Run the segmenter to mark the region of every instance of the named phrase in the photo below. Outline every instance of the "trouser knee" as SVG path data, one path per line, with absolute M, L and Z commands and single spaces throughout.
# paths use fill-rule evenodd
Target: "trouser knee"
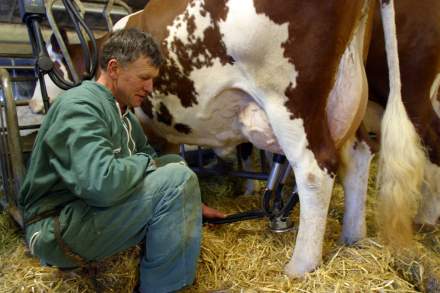
M 199 183 L 196 174 L 183 162 L 179 162 L 177 163 L 171 163 L 159 168 L 151 174 L 152 176 L 146 181 L 144 185 L 146 189 L 152 188 L 159 201 L 168 200 L 174 197 L 184 197 L 187 204 L 190 203 L 198 204 L 200 201 L 200 194 Z
M 166 165 L 170 163 L 177 163 L 182 162 L 182 164 L 184 163 L 184 159 L 179 155 L 175 154 L 168 154 L 166 155 L 165 155 L 155 158 L 156 165 L 159 167 L 161 167 Z

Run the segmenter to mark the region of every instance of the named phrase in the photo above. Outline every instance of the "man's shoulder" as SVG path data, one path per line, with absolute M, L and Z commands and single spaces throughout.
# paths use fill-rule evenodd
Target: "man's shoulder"
M 80 99 L 84 97 L 97 96 L 98 92 L 97 91 L 93 89 L 94 85 L 90 83 L 83 82 L 83 83 L 75 87 L 69 89 L 60 95 L 60 98 L 66 98 L 64 97 L 75 98 Z
M 83 82 L 82 84 L 68 90 L 61 94 L 57 100 L 59 106 L 64 106 L 85 105 L 98 106 L 102 107 L 104 105 L 109 104 L 108 101 L 109 98 L 106 93 L 102 91 L 96 83 L 90 82 Z

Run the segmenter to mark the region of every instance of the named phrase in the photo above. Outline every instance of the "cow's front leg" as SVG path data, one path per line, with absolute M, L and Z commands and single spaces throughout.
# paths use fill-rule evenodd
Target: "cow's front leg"
M 310 166 L 303 168 L 294 168 L 296 181 L 298 189 L 300 201 L 300 222 L 293 255 L 285 269 L 286 274 L 292 277 L 303 277 L 305 273 L 312 271 L 321 263 L 322 257 L 322 248 L 325 231 L 328 209 L 334 182 L 334 177 L 318 167 L 315 159 Z
M 348 141 L 344 147 L 342 153 L 342 162 L 340 172 L 343 178 L 345 209 L 343 223 L 343 231 L 341 237 L 341 241 L 346 244 L 352 244 L 366 236 L 366 221 L 365 216 L 369 169 L 373 155 L 369 147 L 366 142 L 355 139 Z

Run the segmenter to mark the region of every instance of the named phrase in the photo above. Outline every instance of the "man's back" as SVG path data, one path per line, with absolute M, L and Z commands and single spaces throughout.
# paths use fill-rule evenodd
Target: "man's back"
M 35 143 L 31 160 L 20 195 L 20 205 L 24 208 L 25 220 L 44 211 L 56 208 L 80 197 L 99 206 L 110 204 L 101 201 L 102 197 L 98 193 L 118 193 L 116 200 L 130 190 L 137 183 L 132 181 L 124 174 L 123 185 L 117 177 L 110 185 L 102 185 L 109 179 L 107 174 L 114 166 L 113 158 L 126 158 L 131 153 L 146 151 L 147 144 L 137 124 L 133 119 L 130 112 L 121 117 L 111 92 L 103 86 L 93 82 L 84 82 L 83 84 L 64 93 L 54 104 L 45 118 Z M 141 180 L 150 161 L 146 156 L 143 164 L 131 164 L 134 169 L 135 181 Z M 130 138 L 125 128 L 130 119 L 130 125 L 133 129 L 135 139 Z

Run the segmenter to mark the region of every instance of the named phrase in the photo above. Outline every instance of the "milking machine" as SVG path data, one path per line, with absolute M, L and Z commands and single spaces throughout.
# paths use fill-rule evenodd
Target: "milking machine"
M 274 232 L 285 232 L 292 229 L 293 225 L 289 217 L 292 210 L 299 201 L 298 193 L 296 185 L 287 200 L 283 200 L 282 192 L 289 176 L 291 175 L 292 169 L 285 156 L 276 154 L 273 157 L 273 163 L 271 171 L 267 178 L 267 184 L 264 191 L 262 208 L 260 209 L 248 211 L 231 215 L 223 219 L 204 219 L 204 223 L 215 224 L 222 224 L 231 223 L 239 221 L 263 218 L 268 218 L 270 222 L 269 225 L 270 229 Z M 245 178 L 255 179 L 255 177 L 249 176 Z
M 64 40 L 53 16 L 52 8 L 55 0 L 49 0 L 46 7 L 43 0 L 19 0 L 20 14 L 28 29 L 29 37 L 32 47 L 33 55 L 36 59 L 35 68 L 41 88 L 45 112 L 47 112 L 49 105 L 49 101 L 43 75 L 47 74 L 57 86 L 63 89 L 67 89 L 79 85 L 82 81 L 74 66 L 66 45 Z M 84 79 L 92 79 L 96 71 L 98 54 L 96 42 L 93 33 L 88 27 L 84 21 L 80 13 L 81 5 L 79 1 L 62 0 L 68 15 L 73 24 L 82 48 L 85 67 L 85 72 L 81 73 Z M 58 71 L 54 69 L 54 65 L 48 54 L 41 30 L 41 23 L 47 19 L 50 24 L 65 60 L 69 74 L 73 80 L 69 80 Z

